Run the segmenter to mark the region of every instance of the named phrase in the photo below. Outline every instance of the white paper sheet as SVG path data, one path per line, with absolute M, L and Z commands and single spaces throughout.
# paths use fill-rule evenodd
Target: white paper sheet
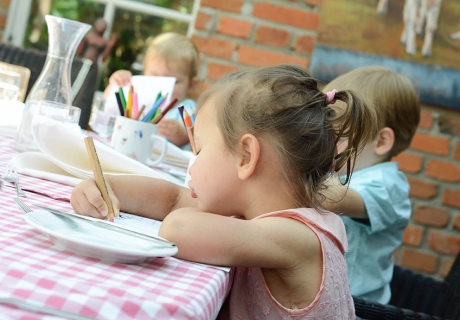
M 136 75 L 131 77 L 131 83 L 138 96 L 138 102 L 139 110 L 144 104 L 146 107 L 144 113 L 145 114 L 151 109 L 156 99 L 158 93 L 161 91 L 163 96 L 168 95 L 165 103 L 167 104 L 170 102 L 176 79 L 175 77 L 164 77 L 148 76 Z M 114 115 L 120 115 L 115 95 L 115 92 L 118 92 L 119 87 L 112 86 L 112 89 L 106 100 L 106 105 L 105 110 Z M 127 98 L 130 86 L 128 85 L 123 87 L 123 90 L 126 98 Z

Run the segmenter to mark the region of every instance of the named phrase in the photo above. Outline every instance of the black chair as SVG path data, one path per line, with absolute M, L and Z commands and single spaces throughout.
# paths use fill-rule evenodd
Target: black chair
M 93 97 L 96 90 L 97 72 L 97 65 L 92 64 L 91 60 L 75 57 L 71 67 L 71 76 L 73 105 L 81 108 L 81 115 L 79 124 L 81 128 L 86 129 L 88 124 L 91 113 L 91 109 Z M 0 42 L 0 61 L 6 62 L 10 64 L 27 67 L 30 71 L 30 77 L 26 93 L 26 98 L 29 93 L 33 85 L 39 76 L 46 60 L 47 52 L 35 49 L 18 47 L 4 42 Z
M 375 302 L 356 297 L 353 297 L 356 315 L 360 319 L 383 319 L 381 320 L 393 319 L 397 320 L 404 319 L 434 319 L 438 320 L 451 319 L 453 320 L 460 319 L 460 252 L 456 258 L 448 275 L 442 282 L 399 266 L 394 266 L 394 274 L 390 284 L 392 293 L 392 297 L 389 304 L 385 305 Z

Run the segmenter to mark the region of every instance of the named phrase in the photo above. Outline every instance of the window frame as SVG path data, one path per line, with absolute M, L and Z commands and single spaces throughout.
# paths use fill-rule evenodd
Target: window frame
M 200 0 L 194 0 L 191 13 L 185 13 L 174 10 L 140 2 L 136 2 L 132 0 L 90 0 L 101 4 L 105 4 L 104 19 L 107 23 L 107 28 L 104 37 L 108 39 L 111 33 L 116 10 L 119 9 L 153 15 L 159 17 L 188 23 L 187 36 L 190 37 L 194 30 L 194 23 L 199 6 Z M 10 4 L 6 26 L 4 33 L 3 41 L 22 47 L 24 40 L 31 9 L 32 5 L 32 0 L 13 0 Z

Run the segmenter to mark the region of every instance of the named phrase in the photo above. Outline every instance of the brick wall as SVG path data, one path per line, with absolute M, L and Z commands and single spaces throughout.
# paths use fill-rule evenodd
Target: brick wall
M 433 106 L 423 106 L 419 128 L 410 149 L 397 157 L 401 168 L 406 173 L 411 185 L 411 198 L 413 205 L 413 216 L 405 233 L 402 246 L 395 254 L 396 263 L 438 278 L 445 276 L 451 267 L 454 257 L 460 250 L 460 165 L 460 112 L 447 110 Z M 242 67 L 274 65 L 285 62 L 292 62 L 308 67 L 309 62 L 314 45 L 320 20 L 320 10 L 321 0 L 274 1 L 240 0 L 202 0 L 195 24 L 195 30 L 192 37 L 202 54 L 202 64 L 199 76 L 202 81 L 196 95 L 226 72 Z

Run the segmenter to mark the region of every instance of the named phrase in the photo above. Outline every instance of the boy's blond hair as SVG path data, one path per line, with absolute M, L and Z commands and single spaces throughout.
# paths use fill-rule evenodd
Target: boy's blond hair
M 150 41 L 145 54 L 144 61 L 144 66 L 149 53 L 153 53 L 163 58 L 167 61 L 178 60 L 187 62 L 190 67 L 189 74 L 191 79 L 196 77 L 198 71 L 199 57 L 199 53 L 194 43 L 189 38 L 184 35 L 172 32 L 166 32 L 168 33 L 163 33 L 157 36 Z
M 383 67 L 377 66 L 368 66 L 355 69 L 340 76 L 333 80 L 324 87 L 323 91 L 329 91 L 333 89 L 342 90 L 352 90 L 370 100 L 375 106 L 377 111 L 379 130 L 384 127 L 388 127 L 392 129 L 395 135 L 395 139 L 394 144 L 389 154 L 390 158 L 397 155 L 408 148 L 419 124 L 420 118 L 420 104 L 418 96 L 410 80 L 406 77 L 398 73 Z

